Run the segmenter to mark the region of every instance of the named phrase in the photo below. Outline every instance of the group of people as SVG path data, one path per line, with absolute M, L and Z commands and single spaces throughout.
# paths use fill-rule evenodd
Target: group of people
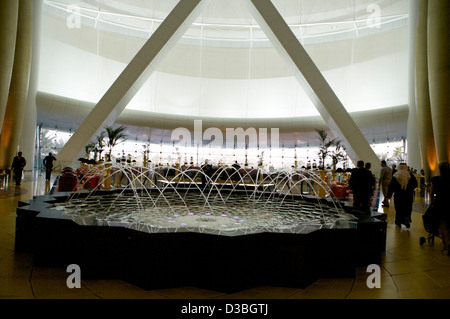
M 395 224 L 400 227 L 403 223 L 407 228 L 410 228 L 412 208 L 414 196 L 414 190 L 418 187 L 417 180 L 405 163 L 401 163 L 397 171 L 396 167 L 388 168 L 386 161 L 382 160 L 380 164 L 381 168 L 379 179 L 379 183 L 384 197 L 382 204 L 385 207 L 389 207 L 389 201 L 393 195 L 396 215 L 395 220 Z M 353 172 L 348 182 L 353 194 L 353 207 L 363 212 L 370 212 L 370 205 L 371 199 L 374 193 L 376 183 L 375 177 L 370 170 L 371 165 L 360 160 L 357 164 L 357 168 Z
M 370 169 L 371 165 L 361 160 L 359 160 L 356 167 L 353 171 L 348 182 L 353 194 L 353 207 L 356 209 L 366 213 L 370 213 L 370 200 L 373 195 L 375 182 L 375 178 L 372 173 Z
M 419 186 L 416 178 L 406 163 L 399 164 L 398 169 L 393 164 L 393 168 L 388 167 L 386 161 L 382 160 L 380 164 L 381 168 L 379 179 L 379 183 L 384 198 L 382 204 L 385 207 L 389 207 L 389 202 L 392 197 L 394 198 L 395 215 L 395 224 L 400 227 L 403 225 L 407 228 L 410 228 L 411 219 L 414 197 L 414 190 Z M 450 208 L 450 202 L 446 200 L 446 196 L 450 196 L 450 167 L 448 162 L 442 162 L 439 166 L 439 176 L 436 176 L 431 179 L 431 202 L 439 216 L 436 216 L 440 222 L 440 233 L 445 246 L 448 251 L 449 244 Z M 354 169 L 349 180 L 349 185 L 353 194 L 353 207 L 363 212 L 370 212 L 370 200 L 374 193 L 375 177 L 370 170 L 370 165 L 365 165 L 364 161 L 358 161 L 356 170 Z
M 450 194 L 450 166 L 448 162 L 442 162 L 438 165 L 439 171 L 439 176 L 434 176 L 431 180 L 431 204 L 433 207 L 434 219 L 438 224 L 440 237 L 444 245 L 444 249 L 450 256 L 449 248 L 450 240 L 449 236 L 450 230 L 450 202 L 446 199 Z M 388 188 L 387 197 L 389 200 L 394 194 L 394 203 L 396 214 L 395 223 L 400 227 L 402 223 L 408 228 L 410 227 L 412 207 L 414 194 L 414 190 L 418 185 L 417 180 L 413 174 L 408 169 L 407 164 L 400 164 L 398 172 L 394 173 Z
M 25 158 L 24 159 L 23 154 L 20 150 L 17 155 L 17 156 L 14 157 L 13 162 L 11 167 L 11 171 L 13 172 L 15 183 L 16 186 L 20 186 L 21 184 L 22 177 L 24 168 L 25 167 L 27 162 Z M 50 181 L 51 174 L 53 167 L 53 161 L 57 160 L 51 152 L 50 151 L 49 155 L 44 158 L 43 163 L 46 170 L 46 181 Z
M 393 165 L 392 169 L 387 166 L 386 161 L 382 160 L 381 163 L 381 168 L 379 182 L 384 198 L 382 203 L 384 207 L 389 207 L 389 201 L 394 195 L 394 205 L 396 214 L 395 217 L 395 224 L 400 227 L 404 225 L 408 228 L 410 228 L 412 208 L 414 197 L 414 190 L 419 186 L 416 178 L 413 173 L 409 168 L 406 163 L 401 163 L 397 171 L 396 166 Z

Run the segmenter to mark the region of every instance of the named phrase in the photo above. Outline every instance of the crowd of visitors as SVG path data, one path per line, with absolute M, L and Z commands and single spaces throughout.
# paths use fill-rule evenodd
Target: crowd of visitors
M 387 165 L 386 160 L 380 161 L 381 169 L 378 181 L 383 195 L 382 207 L 389 207 L 389 200 L 394 196 L 394 204 L 396 215 L 395 220 L 395 224 L 400 227 L 404 225 L 409 229 L 411 220 L 412 207 L 414 196 L 414 191 L 418 185 L 417 180 L 409 168 L 405 163 L 401 163 L 397 169 L 395 163 L 390 169 Z M 371 171 L 371 163 L 365 163 L 361 159 L 357 164 L 357 168 L 354 169 L 349 180 L 349 185 L 353 194 L 353 207 L 360 211 L 370 213 L 370 208 L 371 198 L 374 194 L 376 186 L 376 178 Z
M 353 170 L 348 182 L 353 194 L 353 207 L 363 212 L 370 213 L 370 198 L 373 193 L 373 186 L 375 181 L 373 175 L 370 170 L 366 168 L 371 166 L 365 166 L 365 162 L 361 160 L 357 162 L 357 167 Z
M 398 164 L 398 168 L 395 164 L 390 168 L 387 164 L 384 159 L 380 162 L 381 168 L 380 175 L 378 181 L 383 196 L 382 207 L 389 207 L 390 200 L 392 197 L 395 210 L 395 224 L 400 227 L 403 225 L 407 228 L 410 228 L 414 197 L 414 192 L 417 187 L 423 187 L 425 184 L 424 177 L 420 177 L 420 186 L 412 168 L 405 163 Z M 440 236 L 444 244 L 444 249 L 449 250 L 450 240 L 449 236 L 450 232 L 449 228 L 450 224 L 450 203 L 444 199 L 450 195 L 450 167 L 448 162 L 442 162 L 439 166 L 439 176 L 436 176 L 431 179 L 431 204 L 436 212 L 436 218 L 439 223 Z M 353 207 L 362 212 L 370 213 L 370 206 L 371 198 L 374 194 L 376 177 L 370 172 L 371 164 L 360 160 L 353 171 L 349 180 L 349 185 L 353 194 Z

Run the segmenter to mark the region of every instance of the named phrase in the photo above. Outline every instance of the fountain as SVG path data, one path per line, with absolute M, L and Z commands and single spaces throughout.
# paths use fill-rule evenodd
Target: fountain
M 380 257 L 380 233 L 385 225 L 371 216 L 361 216 L 330 196 L 330 190 L 318 174 L 310 171 L 294 170 L 266 171 L 262 169 L 238 169 L 228 166 L 222 166 L 207 173 L 198 167 L 134 167 L 110 162 L 97 165 L 85 174 L 84 183 L 92 189 L 77 187 L 77 191 L 57 193 L 52 196 L 40 196 L 19 206 L 17 220 L 16 249 L 27 249 L 33 251 L 36 262 L 49 265 L 78 263 L 88 278 L 120 277 L 146 289 L 176 286 L 189 284 L 227 291 L 233 291 L 257 284 L 271 284 L 304 287 L 322 275 L 351 276 L 363 258 L 357 258 L 361 244 L 361 229 L 370 224 L 373 232 L 378 232 L 371 257 L 374 264 Z M 230 279 L 230 272 L 238 268 L 246 276 Z M 99 182 L 89 183 L 94 176 L 103 176 Z M 26 227 L 34 229 L 26 233 Z M 121 186 L 115 189 L 109 185 Z
M 171 167 L 145 168 L 132 168 L 115 163 L 104 163 L 93 169 L 105 178 L 90 192 L 72 192 L 65 201 L 54 203 L 54 208 L 81 225 L 109 226 L 114 225 L 151 233 L 165 231 L 187 231 L 204 232 L 230 236 L 269 231 L 300 233 L 325 228 L 333 228 L 338 223 L 356 221 L 355 217 L 345 212 L 337 200 L 323 200 L 316 195 L 306 196 L 301 193 L 300 186 L 303 182 L 315 193 L 315 188 L 326 188 L 315 174 L 304 171 L 279 171 L 272 174 L 261 169 L 239 170 L 226 166 L 222 166 L 209 175 L 198 168 L 179 169 Z M 99 188 L 109 176 L 107 170 L 113 171 L 113 179 L 120 178 L 124 188 L 109 192 Z

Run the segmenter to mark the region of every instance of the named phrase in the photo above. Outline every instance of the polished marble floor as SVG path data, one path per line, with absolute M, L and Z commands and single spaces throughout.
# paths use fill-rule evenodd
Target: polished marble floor
M 15 224 L 15 212 L 18 201 L 30 199 L 34 196 L 48 194 L 56 176 L 52 176 L 51 182 L 46 182 L 43 174 L 26 172 L 21 186 L 17 188 L 10 182 L 0 184 L 0 298 L 5 299 L 450 299 L 450 257 L 443 253 L 441 240 L 437 237 L 434 244 L 426 243 L 421 247 L 419 240 L 425 233 L 422 222 L 422 215 L 427 204 L 423 197 L 417 196 L 414 204 L 413 221 L 410 229 L 399 228 L 393 223 L 394 213 L 393 205 L 389 208 L 384 208 L 384 212 L 388 215 L 387 242 L 386 251 L 382 258 L 381 271 L 381 288 L 369 289 L 366 283 L 369 274 L 365 266 L 358 269 L 355 278 L 331 278 L 321 279 L 304 289 L 262 286 L 236 293 L 230 294 L 190 287 L 146 291 L 120 280 L 82 280 L 81 289 L 69 289 L 65 283 L 69 274 L 64 269 L 39 267 L 33 265 L 32 255 L 14 252 Z

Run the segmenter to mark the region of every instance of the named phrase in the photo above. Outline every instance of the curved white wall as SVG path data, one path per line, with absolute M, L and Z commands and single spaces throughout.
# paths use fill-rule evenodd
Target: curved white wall
M 283 62 L 272 47 L 268 46 L 250 48 L 251 43 L 242 42 L 242 47 L 230 48 L 229 42 L 220 47 L 190 45 L 187 40 L 175 47 L 131 102 L 127 108 L 151 112 L 204 117 L 246 118 L 297 117 L 319 115 Z M 407 26 L 390 27 L 386 29 L 375 30 L 372 36 L 364 36 L 304 46 L 349 112 L 370 110 L 408 104 L 408 61 Z M 65 19 L 53 15 L 48 10 L 44 13 L 39 91 L 94 103 L 99 100 L 144 42 L 145 38 L 103 31 L 83 25 L 79 28 L 68 28 Z
M 320 116 L 308 116 L 284 118 L 222 118 L 191 116 L 183 116 L 126 109 L 121 114 L 116 121 L 116 125 L 126 125 L 128 138 L 144 141 L 158 142 L 162 140 L 166 143 L 171 143 L 171 132 L 177 128 L 186 128 L 192 131 L 194 127 L 194 120 L 202 120 L 203 131 L 208 128 L 219 128 L 225 134 L 227 128 L 268 128 L 278 128 L 280 133 L 280 144 L 291 148 L 297 144 L 305 144 L 316 145 L 318 142 L 315 128 L 327 129 L 325 122 Z M 388 141 L 401 141 L 406 137 L 407 131 L 408 105 L 400 105 L 394 107 L 350 113 L 356 123 L 369 143 L 384 143 Z M 73 132 L 83 121 L 95 104 L 42 92 L 38 92 L 36 100 L 38 108 L 39 125 Z

